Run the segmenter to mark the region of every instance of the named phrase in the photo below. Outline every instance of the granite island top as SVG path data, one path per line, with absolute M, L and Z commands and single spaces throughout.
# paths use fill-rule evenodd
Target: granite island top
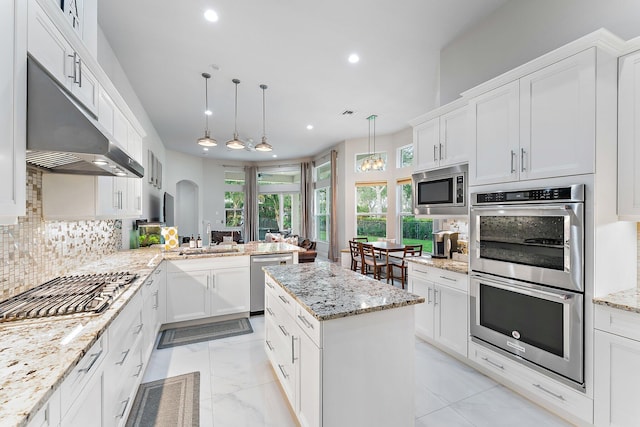
M 615 292 L 602 297 L 597 297 L 593 299 L 594 304 L 603 305 L 622 310 L 631 312 L 640 313 L 640 289 L 636 288 L 632 288 L 626 290 Z
M 176 260 L 215 257 L 237 256 L 252 255 L 263 255 L 283 253 L 302 252 L 307 251 L 303 248 L 295 245 L 279 242 L 275 243 L 249 242 L 245 244 L 221 244 L 208 247 L 191 249 L 184 247 L 168 250 L 163 252 L 164 259 L 169 260 Z
M 424 298 L 405 291 L 361 274 L 345 269 L 338 265 L 326 262 L 317 261 L 313 263 L 263 267 L 263 271 L 279 284 L 314 317 L 321 321 L 412 305 L 425 302 Z
M 138 275 L 137 279 L 113 302 L 105 312 L 98 314 L 79 314 L 13 321 L 0 323 L 0 426 L 25 426 L 81 360 L 85 354 L 104 332 L 161 261 L 212 257 L 288 253 L 305 250 L 297 246 L 284 243 L 271 243 L 251 242 L 243 245 L 235 245 L 234 251 L 221 253 L 214 251 L 208 253 L 180 255 L 179 250 L 162 252 L 160 245 L 132 250 L 121 251 L 103 257 L 98 261 L 79 266 L 63 275 L 75 275 L 127 271 Z M 78 331 L 68 343 L 62 344 L 63 339 Z
M 406 259 L 407 261 L 427 266 L 441 269 L 463 274 L 468 274 L 469 266 L 467 262 L 459 261 L 450 259 L 440 258 L 433 258 L 430 256 L 421 256 L 419 257 L 407 257 Z

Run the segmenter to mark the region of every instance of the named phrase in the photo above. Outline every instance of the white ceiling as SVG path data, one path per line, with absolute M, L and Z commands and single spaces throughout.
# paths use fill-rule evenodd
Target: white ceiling
M 219 145 L 206 154 L 208 158 L 254 161 L 272 160 L 273 153 L 280 159 L 304 158 L 317 154 L 346 139 L 365 137 L 368 132 L 367 116 L 377 113 L 376 130 L 377 135 L 392 133 L 408 127 L 407 121 L 436 107 L 440 49 L 459 34 L 503 4 L 506 0 L 188 0 L 175 2 L 152 0 L 100 0 L 99 5 L 99 23 L 161 138 L 167 148 L 194 155 L 205 155 L 195 140 L 204 134 L 205 120 L 204 111 L 205 93 L 203 71 L 212 74 L 209 84 L 210 128 Z M 272 153 L 228 150 L 223 143 L 232 137 L 234 125 L 234 77 L 241 80 L 238 90 L 238 130 L 241 139 L 259 144 L 262 134 L 262 94 L 259 84 L 266 84 L 266 130 L 268 141 L 275 148 Z M 204 10 L 215 9 L 220 20 L 212 24 L 203 18 Z M 359 64 L 350 64 L 346 59 L 353 51 L 361 57 Z M 344 110 L 354 110 L 353 116 L 342 116 Z M 310 131 L 306 129 L 308 123 L 315 127 Z

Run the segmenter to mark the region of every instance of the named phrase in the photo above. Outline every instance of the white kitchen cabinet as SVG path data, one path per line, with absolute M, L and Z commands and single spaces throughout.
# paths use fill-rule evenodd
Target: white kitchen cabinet
M 52 21 L 40 4 L 35 0 L 30 0 L 29 5 L 28 48 L 29 54 L 41 64 L 59 83 L 76 97 L 89 111 L 96 114 L 98 105 L 98 81 L 83 61 L 79 54 Z
M 640 405 L 638 405 L 637 390 L 640 379 L 640 323 L 640 315 L 597 305 L 596 310 L 595 352 L 594 393 L 594 424 L 598 426 L 613 426 L 618 427 L 637 426 L 640 418 Z
M 60 392 L 58 388 L 54 392 L 43 406 L 31 419 L 27 425 L 27 427 L 56 427 L 60 425 L 61 417 Z
M 235 256 L 231 257 L 217 257 L 186 260 L 169 261 L 167 267 L 166 298 L 166 322 L 169 323 L 215 316 L 244 313 L 249 313 L 250 291 L 250 281 L 249 256 Z
M 595 169 L 596 56 L 594 48 L 590 48 L 474 98 L 469 101 L 471 110 L 474 148 L 470 168 L 471 184 L 476 185 L 593 173 Z
M 163 261 L 153 272 L 145 282 L 142 288 L 143 305 L 142 312 L 142 321 L 144 326 L 143 337 L 144 341 L 143 346 L 143 351 L 144 361 L 151 354 L 160 325 L 165 322 L 163 310 L 161 308 L 165 300 L 164 296 L 166 283 L 166 277 L 165 264 Z
M 111 426 L 111 423 L 107 423 L 102 414 L 104 394 L 103 387 L 104 376 L 103 372 L 100 372 L 92 378 L 83 391 L 82 395 L 73 402 L 69 410 L 62 419 L 61 426 L 68 427 L 83 427 L 90 426 L 94 427 Z
M 466 106 L 462 106 L 436 117 L 415 125 L 413 130 L 414 140 L 415 171 L 423 171 L 460 163 L 468 161 L 469 145 L 470 147 L 468 111 Z M 416 123 L 422 119 L 418 118 L 411 123 Z M 451 107 L 445 107 L 446 111 Z M 430 116 L 438 112 L 428 114 Z
M 618 214 L 620 219 L 637 221 L 640 217 L 640 174 L 636 173 L 637 167 L 640 163 L 640 52 L 635 52 L 621 58 L 619 64 L 618 104 Z
M 467 357 L 468 328 L 467 303 L 468 287 L 468 279 L 466 275 L 424 266 L 410 262 L 408 272 L 409 291 L 425 298 L 425 303 L 416 306 L 415 323 L 416 335 L 441 347 Z
M 300 424 L 304 427 L 322 425 L 321 421 L 322 413 L 321 407 L 322 405 L 321 370 L 318 368 L 322 365 L 321 361 L 322 351 L 314 341 L 304 332 L 298 332 L 298 363 L 297 368 L 298 382 L 297 405 L 296 407 Z M 297 328 L 300 331 L 304 328 Z
M 4 83 L 0 100 L 0 161 L 0 224 L 16 224 L 18 216 L 24 216 L 26 207 L 26 165 L 25 161 L 26 139 L 26 33 L 20 30 L 26 26 L 27 18 L 27 7 L 26 2 L 19 0 L 0 0 L 0 7 L 3 12 L 0 16 L 0 51 L 3 59 L 0 65 L 0 81 Z

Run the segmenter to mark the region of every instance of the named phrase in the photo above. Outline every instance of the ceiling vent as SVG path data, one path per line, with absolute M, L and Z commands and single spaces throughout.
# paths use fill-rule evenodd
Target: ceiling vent
M 350 116 L 354 114 L 354 111 L 352 110 L 346 109 L 348 110 L 344 110 L 341 114 L 344 116 Z

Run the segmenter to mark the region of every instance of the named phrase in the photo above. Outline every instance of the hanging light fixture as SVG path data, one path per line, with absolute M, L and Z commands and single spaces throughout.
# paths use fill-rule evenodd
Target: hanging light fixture
M 261 142 L 255 146 L 255 150 L 265 152 L 272 151 L 272 146 L 269 144 L 267 142 L 265 127 L 265 121 L 266 123 L 265 114 L 265 90 L 267 89 L 267 85 L 261 83 L 260 87 L 263 93 L 263 134 Z
M 210 147 L 217 146 L 217 141 L 210 137 L 210 132 L 208 126 L 208 118 L 211 113 L 208 106 L 208 79 L 212 76 L 207 73 L 202 73 L 202 76 L 205 80 L 205 132 L 204 137 L 199 138 L 197 141 L 198 144 L 205 147 Z
M 237 150 L 245 148 L 245 143 L 239 139 L 237 128 L 237 95 L 238 85 L 241 81 L 238 79 L 233 79 L 232 81 L 235 85 L 235 119 L 233 139 L 226 142 L 226 145 L 228 148 Z
M 371 158 L 371 166 L 373 170 L 382 170 L 384 167 L 384 162 L 382 158 L 381 159 L 381 154 L 378 154 L 378 158 L 375 159 L 377 153 L 375 147 L 375 122 L 378 115 L 371 115 L 368 119 L 372 122 L 373 130 L 373 154 Z

